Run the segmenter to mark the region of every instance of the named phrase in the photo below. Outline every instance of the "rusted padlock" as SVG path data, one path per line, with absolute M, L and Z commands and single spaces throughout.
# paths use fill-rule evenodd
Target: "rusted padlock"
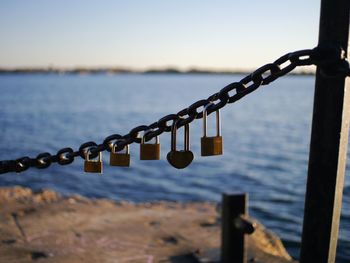
M 113 144 L 110 154 L 110 164 L 111 166 L 128 167 L 130 166 L 130 154 L 129 145 L 126 145 L 122 150 L 117 152 L 116 149 L 117 144 Z M 125 150 L 125 152 L 121 152 L 124 150 Z
M 203 136 L 201 139 L 201 156 L 205 156 L 222 155 L 223 153 L 223 140 L 221 135 L 220 118 L 220 109 L 216 110 L 216 136 L 208 137 L 207 136 L 207 111 L 209 106 L 213 105 L 214 104 L 210 103 L 204 107 L 203 114 Z
M 141 140 L 140 149 L 140 160 L 160 160 L 160 149 L 159 136 L 156 136 L 155 139 L 155 143 L 145 143 L 145 136 L 147 132 L 146 131 Z
M 91 154 L 90 150 L 87 150 L 85 157 L 84 166 L 84 171 L 90 173 L 100 173 L 102 174 L 103 165 L 102 160 L 102 152 L 99 152 L 97 160 L 90 160 L 90 154 Z

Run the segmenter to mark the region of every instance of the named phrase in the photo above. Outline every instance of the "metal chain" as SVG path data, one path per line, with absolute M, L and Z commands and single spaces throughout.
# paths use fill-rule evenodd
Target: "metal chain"
M 302 50 L 286 54 L 272 63 L 267 64 L 259 68 L 238 82 L 231 83 L 206 99 L 199 100 L 188 107 L 175 114 L 170 114 L 149 125 L 141 125 L 134 128 L 126 135 L 114 134 L 109 136 L 100 144 L 91 141 L 82 144 L 76 152 L 71 148 L 63 148 L 53 155 L 47 152 L 41 153 L 36 158 L 31 158 L 26 156 L 13 160 L 8 160 L 0 161 L 0 174 L 10 172 L 22 172 L 31 167 L 35 167 L 39 169 L 43 169 L 48 167 L 55 162 L 61 165 L 67 165 L 72 163 L 75 158 L 79 156 L 84 159 L 88 153 L 90 158 L 95 158 L 102 151 L 106 150 L 110 152 L 113 147 L 118 151 L 123 149 L 127 145 L 134 143 L 141 143 L 140 135 L 142 132 L 146 142 L 147 141 L 165 132 L 170 132 L 172 124 L 176 121 L 177 127 L 181 127 L 195 120 L 203 117 L 203 110 L 206 105 L 211 104 L 207 109 L 207 115 L 222 108 L 227 104 L 233 103 L 262 86 L 270 83 L 290 72 L 298 66 L 313 65 L 319 66 L 322 74 L 330 77 L 345 76 L 350 76 L 350 69 L 349 64 L 346 59 L 345 52 L 340 47 L 328 46 L 324 46 L 311 49 Z

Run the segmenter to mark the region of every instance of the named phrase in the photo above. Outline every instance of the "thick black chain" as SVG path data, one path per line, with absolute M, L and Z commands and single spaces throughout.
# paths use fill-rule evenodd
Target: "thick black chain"
M 15 172 L 22 172 L 31 167 L 35 167 L 39 169 L 43 169 L 48 167 L 55 162 L 61 165 L 67 165 L 73 162 L 76 156 L 84 159 L 89 152 L 89 158 L 94 158 L 102 151 L 110 151 L 114 146 L 117 151 L 121 150 L 127 145 L 133 143 L 141 143 L 140 133 L 144 134 L 145 142 L 165 132 L 169 132 L 173 122 L 177 121 L 177 127 L 180 127 L 195 120 L 203 117 L 203 108 L 210 103 L 207 109 L 207 115 L 213 112 L 220 109 L 226 105 L 237 101 L 262 86 L 268 84 L 290 72 L 298 66 L 313 65 L 319 66 L 324 74 L 330 77 L 334 77 L 339 75 L 350 76 L 350 69 L 343 50 L 337 47 L 326 46 L 312 49 L 302 50 L 286 54 L 272 63 L 267 64 L 259 68 L 238 82 L 231 83 L 223 88 L 218 92 L 205 99 L 200 100 L 175 114 L 170 114 L 149 125 L 143 125 L 133 128 L 128 134 L 124 135 L 114 134 L 105 138 L 101 145 L 91 141 L 82 144 L 76 152 L 71 148 L 63 148 L 53 155 L 47 152 L 39 154 L 36 158 L 24 157 L 13 160 L 8 160 L 0 161 L 0 173 Z

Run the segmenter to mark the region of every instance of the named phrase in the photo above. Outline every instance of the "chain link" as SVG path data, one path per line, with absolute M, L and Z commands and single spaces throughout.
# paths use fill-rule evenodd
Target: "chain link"
M 340 47 L 328 46 L 324 46 L 311 49 L 302 50 L 286 54 L 272 63 L 267 64 L 259 68 L 238 82 L 231 83 L 223 88 L 218 92 L 213 94 L 206 99 L 199 100 L 188 107 L 175 114 L 170 114 L 163 117 L 149 125 L 141 125 L 131 129 L 129 133 L 125 135 L 115 134 L 106 137 L 102 144 L 98 144 L 92 141 L 84 143 L 80 146 L 79 150 L 75 151 L 71 148 L 64 148 L 59 150 L 54 156 L 47 152 L 39 154 L 36 158 L 22 157 L 16 160 L 8 160 L 0 161 L 0 174 L 10 172 L 22 172 L 31 167 L 35 167 L 39 169 L 43 169 L 48 167 L 55 162 L 61 165 L 67 165 L 72 163 L 76 157 L 86 158 L 89 153 L 89 158 L 95 158 L 102 151 L 111 151 L 114 146 L 116 151 L 122 150 L 125 146 L 134 143 L 141 143 L 142 136 L 146 142 L 165 132 L 170 132 L 172 124 L 176 122 L 177 127 L 181 127 L 195 120 L 203 117 L 203 110 L 210 102 L 211 104 L 206 111 L 208 115 L 217 110 L 223 108 L 226 104 L 230 104 L 235 102 L 257 89 L 263 85 L 267 85 L 290 72 L 298 66 L 313 65 L 319 66 L 323 74 L 328 77 L 345 76 L 350 76 L 350 68 L 344 52 Z

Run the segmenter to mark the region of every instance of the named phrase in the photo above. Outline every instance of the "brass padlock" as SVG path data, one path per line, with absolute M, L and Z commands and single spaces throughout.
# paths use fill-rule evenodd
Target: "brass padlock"
M 180 150 L 180 151 L 176 150 L 176 139 L 177 125 L 178 121 L 175 121 L 172 126 L 171 131 L 171 150 L 167 155 L 167 159 L 170 164 L 174 167 L 178 169 L 182 169 L 186 167 L 192 162 L 194 158 L 193 154 L 190 150 L 189 141 L 190 140 L 189 133 L 189 123 L 185 124 L 184 139 L 184 150 Z
M 221 135 L 220 118 L 220 109 L 216 110 L 216 136 L 208 137 L 207 134 L 207 111 L 209 106 L 214 104 L 210 103 L 204 107 L 203 114 L 203 136 L 201 139 L 201 156 L 205 156 L 222 155 L 223 153 L 223 140 Z
M 116 151 L 116 144 L 113 144 L 110 154 L 110 164 L 111 166 L 128 167 L 130 166 L 130 154 L 129 145 L 126 145 L 122 151 Z M 125 152 L 121 152 L 124 150 L 125 150 Z
M 145 143 L 145 138 L 146 132 L 141 139 L 140 150 L 140 160 L 160 160 L 160 149 L 159 136 L 156 136 L 155 141 L 155 143 Z
M 102 162 L 102 152 L 99 152 L 99 154 L 97 160 L 90 160 L 90 154 L 91 154 L 90 150 L 88 150 L 85 156 L 84 167 L 84 172 L 93 173 L 100 173 L 102 174 L 103 165 Z

